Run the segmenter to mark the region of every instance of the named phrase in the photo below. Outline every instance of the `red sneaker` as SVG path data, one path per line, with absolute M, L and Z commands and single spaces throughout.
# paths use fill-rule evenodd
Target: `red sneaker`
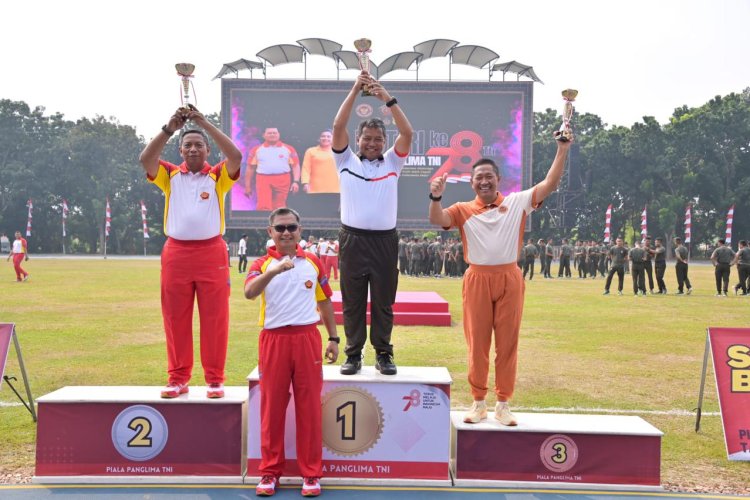
M 321 493 L 320 479 L 317 477 L 303 477 L 303 483 L 301 491 L 301 495 L 307 497 L 315 497 L 320 495 Z
M 274 495 L 277 482 L 277 477 L 270 475 L 264 475 L 256 487 L 256 496 L 270 496 Z
M 209 385 L 207 391 L 207 397 L 211 399 L 216 399 L 223 398 L 225 394 L 223 384 L 219 383 L 213 383 Z
M 167 399 L 171 399 L 176 398 L 181 395 L 189 392 L 188 384 L 169 383 L 166 387 L 161 390 L 161 398 Z

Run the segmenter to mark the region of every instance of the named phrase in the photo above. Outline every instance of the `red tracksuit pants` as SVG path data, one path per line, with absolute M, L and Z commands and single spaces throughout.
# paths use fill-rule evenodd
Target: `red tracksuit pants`
M 21 264 L 25 257 L 26 253 L 14 253 L 12 258 L 13 260 L 14 268 L 17 277 L 17 281 L 21 281 L 25 277 L 29 274 L 22 268 Z
M 259 366 L 261 397 L 260 405 L 261 427 L 261 462 L 259 468 L 260 475 L 281 476 L 285 463 L 284 443 L 286 411 L 290 397 L 290 384 L 294 395 L 296 428 L 296 452 L 299 469 L 302 477 L 322 477 L 322 435 L 320 394 L 322 390 L 322 344 L 318 328 L 314 325 L 292 326 L 261 331 L 259 342 Z
M 226 245 L 220 235 L 207 240 L 188 241 L 169 238 L 163 248 L 161 256 L 161 301 L 167 349 L 169 383 L 186 384 L 190 381 L 194 361 L 193 352 L 193 308 L 197 296 L 200 324 L 200 354 L 206 383 L 223 383 L 227 348 L 230 283 Z

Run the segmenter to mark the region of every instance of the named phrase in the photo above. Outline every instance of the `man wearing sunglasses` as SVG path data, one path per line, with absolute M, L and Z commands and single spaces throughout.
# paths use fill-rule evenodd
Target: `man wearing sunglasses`
M 371 310 L 370 341 L 376 352 L 376 369 L 386 375 L 396 374 L 396 366 L 393 361 L 393 347 L 390 341 L 393 324 L 393 312 L 398 280 L 398 235 L 396 230 L 398 189 L 398 179 L 411 145 L 413 130 L 406 116 L 393 96 L 366 72 L 362 72 L 341 105 L 334 120 L 332 149 L 340 179 L 342 229 L 339 234 L 340 249 L 341 287 L 345 334 L 347 339 L 345 351 L 347 358 L 341 368 L 341 374 L 355 374 L 361 369 L 363 348 L 367 339 L 366 319 L 368 287 L 370 292 Z M 356 141 L 360 154 L 355 154 L 349 147 L 348 123 L 356 99 L 363 88 L 386 105 L 399 132 L 393 146 L 386 150 L 385 126 L 382 120 L 370 119 L 358 124 Z
M 329 336 L 325 356 L 329 363 L 336 362 L 339 342 L 331 299 L 332 292 L 320 260 L 314 255 L 300 248 L 301 228 L 298 213 L 291 208 L 278 208 L 270 214 L 268 232 L 274 243 L 267 251 L 267 255 L 253 262 L 245 282 L 245 296 L 250 300 L 262 295 L 260 320 L 262 328 L 259 340 L 259 372 L 261 392 L 261 462 L 259 469 L 261 480 L 256 489 L 256 495 L 272 496 L 284 467 L 284 421 L 289 398 L 289 385 L 293 388 L 296 412 L 296 452 L 300 472 L 303 477 L 302 496 L 316 496 L 320 494 L 319 478 L 322 474 L 322 432 L 320 396 L 322 388 L 322 346 L 317 324 L 321 317 Z
M 228 336 L 230 290 L 227 247 L 222 237 L 224 230 L 224 204 L 225 196 L 239 176 L 242 155 L 231 139 L 210 123 L 198 110 L 192 107 L 177 110 L 141 153 L 140 160 L 149 180 L 165 193 L 164 231 L 168 238 L 161 253 L 161 298 L 168 357 L 168 383 L 161 393 L 162 398 L 175 398 L 187 392 L 193 366 L 193 338 L 192 331 L 194 302 L 197 296 L 200 319 L 201 360 L 208 389 L 208 398 L 220 398 L 224 396 L 223 382 Z M 186 129 L 180 135 L 179 150 L 184 162 L 178 166 L 160 159 L 161 152 L 171 136 L 189 121 L 204 129 L 211 137 L 226 158 L 213 167 L 207 161 L 210 150 L 207 135 L 200 129 Z

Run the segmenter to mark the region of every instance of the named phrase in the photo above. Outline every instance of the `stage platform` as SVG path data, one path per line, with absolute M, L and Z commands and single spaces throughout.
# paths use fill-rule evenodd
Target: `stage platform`
M 452 471 L 456 486 L 508 487 L 619 488 L 630 490 L 660 488 L 660 451 L 662 432 L 638 416 L 528 413 L 517 413 L 518 426 L 507 427 L 494 420 L 494 414 L 491 408 L 487 420 L 477 424 L 463 423 L 463 412 L 451 412 L 451 445 Z
M 207 399 L 205 386 L 190 387 L 189 393 L 174 399 L 161 399 L 159 387 L 111 386 L 77 386 L 62 388 L 38 399 L 38 414 L 35 483 L 241 483 L 245 472 L 246 459 L 244 454 L 246 438 L 247 389 L 243 387 L 226 387 L 224 399 Z
M 397 292 L 393 308 L 395 325 L 443 326 L 451 326 L 451 318 L 448 302 L 435 292 Z M 335 291 L 332 300 L 337 324 L 343 324 L 343 315 L 340 291 Z M 368 296 L 367 317 L 367 323 L 370 324 L 370 303 Z

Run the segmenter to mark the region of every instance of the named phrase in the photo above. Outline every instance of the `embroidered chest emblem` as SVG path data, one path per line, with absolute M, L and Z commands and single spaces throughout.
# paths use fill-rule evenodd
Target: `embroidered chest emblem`
M 305 283 L 305 287 L 308 289 L 311 289 L 313 285 L 313 282 L 311 280 L 307 280 Z
M 503 205 L 501 205 L 498 207 L 498 211 L 502 214 L 507 213 L 508 211 L 508 207 Z
M 200 198 L 203 200 L 207 200 L 209 197 L 209 193 L 204 191 L 200 193 Z

